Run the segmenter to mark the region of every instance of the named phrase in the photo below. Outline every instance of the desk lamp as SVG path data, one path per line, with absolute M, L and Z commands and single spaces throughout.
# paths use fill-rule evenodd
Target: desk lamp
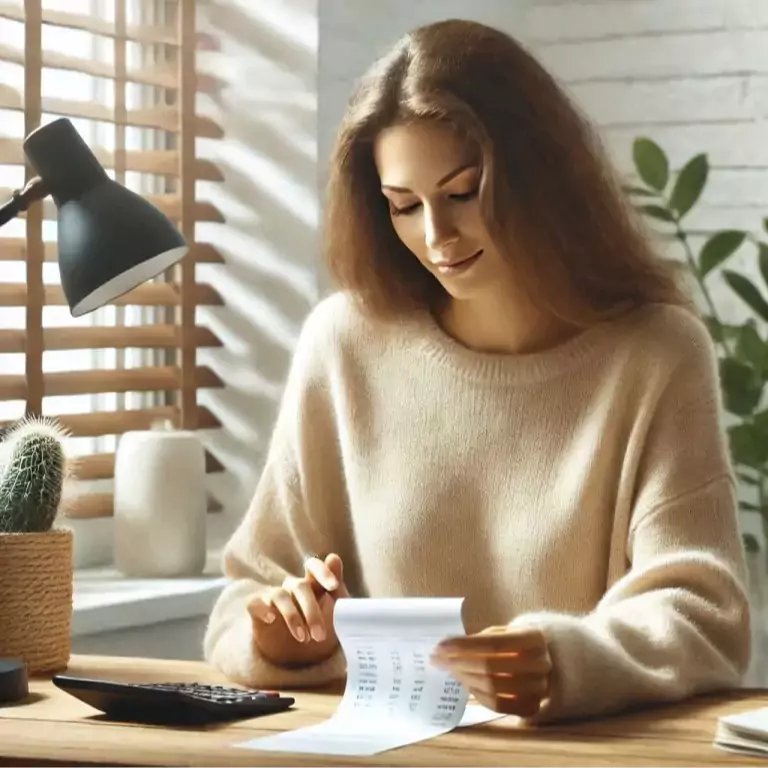
M 60 118 L 33 131 L 23 142 L 24 153 L 37 174 L 23 189 L 14 193 L 10 201 L 0 208 L 0 227 L 28 208 L 31 203 L 51 195 L 57 208 L 58 259 L 62 288 L 73 317 L 82 316 L 106 304 L 169 268 L 187 253 L 188 248 L 181 234 L 164 214 L 142 197 L 111 179 L 68 119 Z
M 142 197 L 111 179 L 68 119 L 60 118 L 34 130 L 23 142 L 24 153 L 37 175 L 21 190 L 14 192 L 10 200 L 0 207 L 0 227 L 28 208 L 30 204 L 51 195 L 57 209 L 58 260 L 62 288 L 73 317 L 82 316 L 108 303 L 169 268 L 187 253 L 188 248 L 181 234 L 166 216 Z M 0 704 L 23 700 L 29 694 L 25 665 L 20 660 L 0 659 Z

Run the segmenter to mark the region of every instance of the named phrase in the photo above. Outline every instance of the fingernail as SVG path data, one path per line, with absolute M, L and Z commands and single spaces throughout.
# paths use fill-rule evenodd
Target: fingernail
M 326 580 L 326 588 L 329 590 L 336 590 L 339 586 L 339 581 L 333 577 Z
M 312 627 L 311 634 L 314 640 L 318 642 L 322 642 L 326 638 L 325 631 L 320 627 Z
M 275 619 L 275 616 L 272 612 L 268 613 L 264 616 L 264 621 L 268 624 L 269 624 L 273 623 Z
M 306 638 L 306 634 L 302 628 L 297 628 L 295 634 L 296 637 L 299 642 L 305 642 Z

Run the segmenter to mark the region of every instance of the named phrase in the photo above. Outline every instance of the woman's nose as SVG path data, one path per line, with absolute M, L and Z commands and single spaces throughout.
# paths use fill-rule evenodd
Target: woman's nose
M 432 211 L 425 216 L 425 240 L 427 247 L 431 250 L 438 251 L 442 250 L 459 239 L 459 233 L 451 216 L 443 213 Z

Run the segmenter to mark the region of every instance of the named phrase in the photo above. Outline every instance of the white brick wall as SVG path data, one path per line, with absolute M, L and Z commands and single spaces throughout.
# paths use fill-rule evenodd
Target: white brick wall
M 707 152 L 712 167 L 707 189 L 687 224 L 701 236 L 693 241 L 697 247 L 708 233 L 726 227 L 757 231 L 768 211 L 768 0 L 528 0 L 440 2 L 414 2 L 410 0 L 364 3 L 347 0 L 323 0 L 320 5 L 319 134 L 321 173 L 334 132 L 353 82 L 377 53 L 408 28 L 427 21 L 454 16 L 479 20 L 502 28 L 529 46 L 600 128 L 613 161 L 622 172 L 632 171 L 631 146 L 636 137 L 643 134 L 657 141 L 669 155 L 674 171 L 696 153 Z M 738 319 L 744 315 L 741 303 L 713 277 L 713 290 L 727 317 Z M 759 279 L 754 263 L 753 250 L 745 245 L 731 263 Z
M 527 44 L 568 89 L 603 131 L 619 168 L 630 170 L 632 140 L 641 132 L 652 136 L 667 149 L 675 166 L 696 152 L 708 151 L 714 169 L 706 200 L 711 206 L 697 218 L 703 230 L 725 226 L 754 226 L 755 207 L 768 211 L 768 187 L 763 172 L 768 165 L 768 2 L 764 0 L 617 0 L 548 2 L 541 0 L 426 2 L 390 0 L 373 5 L 344 0 L 324 0 L 320 7 L 320 158 L 324 159 L 353 81 L 376 55 L 403 32 L 414 25 L 455 15 L 495 24 Z
M 600 127 L 614 161 L 621 171 L 632 171 L 631 146 L 636 135 L 650 136 L 668 152 L 674 170 L 699 151 L 708 153 L 711 166 L 710 179 L 699 203 L 685 223 L 702 236 L 692 241 L 698 246 L 706 235 L 721 228 L 743 228 L 757 233 L 768 210 L 768 140 L 768 3 L 760 0 L 611 0 L 585 2 L 573 1 L 565 3 L 526 3 L 521 36 Z M 746 315 L 740 301 L 714 277 L 710 279 L 716 301 L 728 318 L 739 319 Z M 746 271 L 760 282 L 752 247 L 744 246 L 729 265 Z

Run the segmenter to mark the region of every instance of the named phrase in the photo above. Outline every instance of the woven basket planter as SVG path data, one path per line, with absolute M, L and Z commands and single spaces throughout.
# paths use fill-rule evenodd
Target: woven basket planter
M 73 598 L 73 535 L 71 531 L 55 529 L 40 533 L 0 533 L 0 657 L 20 659 L 26 662 L 29 676 L 50 674 L 66 670 L 70 655 L 70 639 Z

